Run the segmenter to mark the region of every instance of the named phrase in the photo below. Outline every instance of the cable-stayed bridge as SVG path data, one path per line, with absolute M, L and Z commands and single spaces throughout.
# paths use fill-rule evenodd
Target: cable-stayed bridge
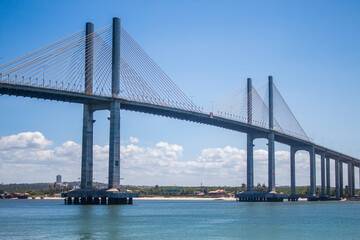
M 87 23 L 86 28 L 40 49 L 0 66 L 0 94 L 55 100 L 83 104 L 83 121 L 81 189 L 67 194 L 68 203 L 79 203 L 79 197 L 82 203 L 99 203 L 99 197 L 102 203 L 131 203 L 136 194 L 118 192 L 120 185 L 120 109 L 158 115 L 210 125 L 245 133 L 247 134 L 247 191 L 236 195 L 242 201 L 282 201 L 285 197 L 296 201 L 298 197 L 295 192 L 295 153 L 300 150 L 308 151 L 310 156 L 310 192 L 309 199 L 330 199 L 330 159 L 335 161 L 336 198 L 340 199 L 343 194 L 343 163 L 347 164 L 350 193 L 352 197 L 355 191 L 354 174 L 354 167 L 360 167 L 360 160 L 337 151 L 318 145 L 310 140 L 294 116 L 270 77 L 267 83 L 258 89 L 254 88 L 250 77 L 246 84 L 213 104 L 205 110 L 196 106 L 156 64 L 122 27 L 118 18 L 114 18 L 112 24 L 95 31 L 93 23 Z M 108 186 L 110 191 L 93 191 L 93 112 L 105 109 L 110 110 L 109 169 Z M 268 139 L 268 193 L 262 194 L 254 192 L 253 141 L 258 138 Z M 290 146 L 291 196 L 275 193 L 275 141 Z M 316 168 L 315 155 L 321 155 L 321 196 L 316 196 Z

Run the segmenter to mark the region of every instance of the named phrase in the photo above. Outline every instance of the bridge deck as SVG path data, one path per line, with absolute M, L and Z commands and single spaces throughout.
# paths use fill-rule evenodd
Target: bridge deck
M 52 100 L 68 102 L 73 103 L 92 104 L 94 110 L 109 109 L 111 102 L 117 100 L 121 102 L 121 109 L 125 110 L 134 111 L 162 116 L 204 124 L 223 128 L 239 132 L 248 133 L 252 133 L 256 135 L 260 138 L 266 138 L 271 131 L 269 129 L 254 125 L 217 116 L 210 117 L 208 113 L 190 111 L 176 108 L 126 100 L 126 99 L 103 96 L 92 95 L 83 93 L 66 91 L 55 89 L 42 88 L 23 85 L 0 83 L 0 94 L 10 95 Z M 360 164 L 360 160 L 334 150 L 318 145 L 306 140 L 275 131 L 275 141 L 288 145 L 304 147 L 315 146 L 315 154 L 325 153 L 325 157 L 336 158 L 346 163 L 350 162 L 359 168 Z

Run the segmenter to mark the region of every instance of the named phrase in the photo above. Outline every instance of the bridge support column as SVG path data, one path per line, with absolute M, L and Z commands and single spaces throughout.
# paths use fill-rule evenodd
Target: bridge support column
M 316 195 L 316 170 L 315 153 L 314 146 L 311 146 L 310 149 L 309 153 L 310 155 L 310 187 L 311 195 L 314 196 Z
M 295 195 L 296 193 L 295 175 L 295 159 L 296 149 L 293 148 L 295 147 L 290 146 L 290 163 L 291 179 L 291 195 Z
M 120 186 L 120 102 L 116 101 L 115 101 L 111 103 L 110 112 L 110 130 L 109 153 L 109 168 L 108 187 L 111 188 L 119 188 Z
M 120 188 L 120 101 L 114 100 L 110 106 L 110 130 L 109 153 L 109 167 L 108 188 Z M 120 18 L 113 18 L 113 27 L 112 50 L 112 96 L 115 97 L 119 96 L 120 90 L 120 27 Z
M 253 157 L 253 149 L 254 145 L 253 143 L 254 139 L 252 133 L 247 133 L 247 191 L 252 192 L 250 191 L 254 191 L 254 176 Z M 248 124 L 252 124 L 252 79 L 248 77 L 247 82 L 247 118 Z
M 350 194 L 350 197 L 353 197 L 354 195 L 355 190 L 354 185 L 355 184 L 354 177 L 354 167 L 352 163 L 348 163 L 348 186 Z
M 275 133 L 271 132 L 268 137 L 268 176 L 269 180 L 268 184 L 268 191 L 270 192 L 274 192 L 275 190 L 275 148 L 274 144 L 275 142 L 274 138 L 274 134 Z
M 93 181 L 93 112 L 91 108 L 91 105 L 85 104 L 84 103 L 83 114 L 83 124 L 82 147 L 82 155 L 81 178 L 81 189 L 92 189 Z
M 254 190 L 254 177 L 253 158 L 253 136 L 251 133 L 247 133 L 247 191 L 249 191 L 249 192 Z
M 335 160 L 335 182 L 336 194 L 336 198 L 339 199 L 340 199 L 340 177 L 339 164 L 339 160 L 337 157 Z
M 93 179 L 93 116 L 93 111 L 91 105 L 87 104 L 84 104 L 83 111 L 83 124 L 82 147 L 82 156 L 81 179 L 81 189 L 92 189 Z M 85 94 L 92 94 L 93 78 L 93 49 L 94 37 L 92 33 L 94 32 L 94 25 L 91 23 L 86 23 L 85 53 Z
M 344 196 L 343 189 L 344 191 L 344 186 L 343 179 L 344 181 L 343 177 L 344 179 L 343 174 L 343 162 L 339 161 L 339 185 L 340 197 L 343 198 Z
M 326 196 L 325 178 L 325 153 L 321 153 L 321 196 L 324 197 Z
M 330 189 L 331 191 L 330 180 L 330 158 L 328 157 L 326 157 L 326 193 L 329 198 L 331 194 Z
M 268 191 L 271 192 L 275 192 L 275 137 L 274 132 L 270 132 L 268 136 Z M 269 130 L 273 130 L 274 125 L 273 116 L 273 80 L 272 76 L 269 76 L 268 80 L 269 94 Z

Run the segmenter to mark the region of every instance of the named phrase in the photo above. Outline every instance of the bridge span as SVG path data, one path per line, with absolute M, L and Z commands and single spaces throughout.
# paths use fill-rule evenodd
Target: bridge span
M 209 125 L 247 134 L 247 190 L 235 196 L 241 201 L 282 201 L 285 197 L 295 201 L 299 196 L 295 193 L 295 153 L 301 150 L 308 151 L 310 158 L 310 193 L 308 200 L 330 200 L 330 160 L 335 161 L 335 179 L 336 199 L 343 197 L 343 164 L 347 164 L 350 195 L 355 196 L 354 167 L 360 168 L 360 160 L 356 158 L 317 144 L 311 141 L 302 130 L 298 132 L 283 128 L 277 118 L 274 108 L 279 108 L 273 98 L 277 90 L 270 75 L 267 85 L 267 99 L 260 99 L 257 92 L 253 87 L 251 78 L 247 79 L 246 91 L 242 98 L 243 109 L 237 113 L 204 111 L 191 102 L 131 38 L 121 26 L 119 18 L 113 18 L 113 24 L 95 32 L 93 23 L 86 23 L 86 29 L 28 55 L 0 66 L 0 94 L 52 100 L 83 104 L 83 124 L 81 186 L 80 190 L 65 194 L 68 203 L 98 203 L 110 204 L 119 203 L 131 203 L 136 194 L 122 193 L 120 189 L 120 110 L 133 111 L 167 117 Z M 109 166 L 108 191 L 99 192 L 93 191 L 93 113 L 99 110 L 110 110 Z M 259 138 L 268 139 L 268 193 L 259 194 L 254 191 L 254 178 L 253 141 Z M 276 192 L 275 183 L 275 141 L 290 146 L 290 158 L 291 194 L 287 196 Z M 316 196 L 316 154 L 321 156 L 321 194 Z M 258 115 L 258 109 L 262 109 Z

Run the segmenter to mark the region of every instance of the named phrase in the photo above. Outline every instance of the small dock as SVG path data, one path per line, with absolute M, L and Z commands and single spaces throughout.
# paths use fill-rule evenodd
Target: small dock
M 124 204 L 122 205 L 129 204 L 133 204 L 133 198 L 138 198 L 140 194 L 128 192 L 123 192 L 116 189 L 92 190 L 83 190 L 79 189 L 81 190 L 76 190 L 62 193 L 62 197 L 64 197 L 64 203 L 69 205 L 73 204 L 75 205 L 79 204 L 84 205 L 103 205 Z

